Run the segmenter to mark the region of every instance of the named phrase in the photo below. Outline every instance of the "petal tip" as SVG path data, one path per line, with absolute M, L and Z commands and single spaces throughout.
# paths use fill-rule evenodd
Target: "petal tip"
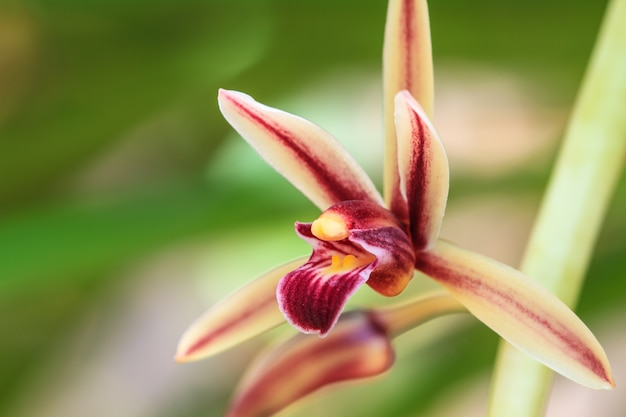
M 407 89 L 404 89 L 397 92 L 395 98 L 396 101 L 401 99 L 407 102 L 409 102 L 415 100 L 412 95 Z
M 185 363 L 190 361 L 190 360 L 187 356 L 183 354 L 178 353 L 174 356 L 173 360 L 174 362 L 179 363 Z
M 181 339 L 178 346 L 175 354 L 172 360 L 177 363 L 186 363 L 190 362 L 197 361 L 213 354 L 214 352 L 207 350 L 203 356 L 201 349 L 198 349 L 198 346 L 192 345 L 189 344 L 189 339 L 185 333 Z
M 394 101 L 396 112 L 400 107 L 401 104 L 411 109 L 418 114 L 423 121 L 433 131 L 432 123 L 429 118 L 424 109 L 417 99 L 412 95 L 410 91 L 405 89 L 400 91 L 395 95 Z
M 602 367 L 600 371 L 593 372 L 586 378 L 581 379 L 577 379 L 569 378 L 589 388 L 599 390 L 612 390 L 615 388 L 616 384 L 612 375 L 611 370 L 605 356 L 604 361 L 606 365 Z M 563 374 L 567 377 L 569 375 Z
M 616 384 L 614 379 L 610 371 L 610 369 L 607 373 L 606 377 L 603 382 L 603 385 L 600 386 L 600 389 L 608 390 L 612 390 L 615 388 Z
M 194 326 L 192 325 L 181 338 L 173 359 L 177 363 L 183 363 L 195 361 L 210 356 L 218 352 L 213 351 L 210 347 L 200 343 L 203 338 L 192 332 Z
M 218 88 L 218 104 L 223 105 L 226 100 L 233 101 L 234 101 L 236 97 L 240 96 L 246 96 L 245 94 L 234 90 L 230 90 L 222 88 Z
M 229 95 L 229 90 L 223 89 L 224 88 L 219 88 L 218 91 L 218 101 L 220 101 L 224 98 Z

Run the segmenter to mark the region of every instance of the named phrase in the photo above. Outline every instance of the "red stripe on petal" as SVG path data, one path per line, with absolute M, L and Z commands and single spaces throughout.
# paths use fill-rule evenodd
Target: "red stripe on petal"
M 405 44 L 404 71 L 405 76 L 402 88 L 411 91 L 413 87 L 413 80 L 411 76 L 413 71 L 414 59 L 414 52 L 411 46 L 415 45 L 415 36 L 416 36 L 413 25 L 415 10 L 414 0 L 403 0 L 402 13 L 401 11 L 402 23 L 400 31 L 403 41 L 404 46 Z
M 384 182 L 385 200 L 389 208 L 402 220 L 406 220 L 406 202 L 400 192 L 400 184 L 397 158 L 396 129 L 394 125 L 394 98 L 397 93 L 403 90 L 409 90 L 424 108 L 428 115 L 432 117 L 434 85 L 427 0 L 390 0 L 388 5 L 383 54 L 384 107 L 385 115 L 385 163 Z
M 398 159 L 402 193 L 406 196 L 409 212 L 409 222 L 413 244 L 416 250 L 424 250 L 436 241 L 444 214 L 447 200 L 449 184 L 449 171 L 447 158 L 444 148 L 433 127 L 423 110 L 408 91 L 401 91 L 396 97 L 396 128 L 398 136 Z
M 426 199 L 428 194 L 424 191 L 429 187 L 428 174 L 430 163 L 429 159 L 426 155 L 426 148 L 429 140 L 425 131 L 424 125 L 417 120 L 412 119 L 413 141 L 414 145 L 409 164 L 412 169 L 412 172 L 407 173 L 406 184 L 406 193 L 409 204 L 409 223 L 411 228 L 414 247 L 419 250 L 427 247 L 429 238 L 425 232 L 425 226 L 429 224 L 431 215 L 426 209 L 427 205 Z

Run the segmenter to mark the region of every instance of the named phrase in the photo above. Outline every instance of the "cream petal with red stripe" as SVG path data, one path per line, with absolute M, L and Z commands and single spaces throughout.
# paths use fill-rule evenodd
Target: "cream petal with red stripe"
M 219 93 L 218 100 L 221 111 L 225 118 L 250 145 L 273 167 L 296 187 L 318 207 L 323 210 L 338 202 L 348 200 L 366 200 L 382 204 L 382 198 L 368 176 L 337 140 L 323 129 L 300 117 L 260 104 L 246 94 L 222 89 Z
M 513 345 L 559 373 L 587 387 L 598 389 L 611 389 L 614 384 L 607 358 L 600 344 L 581 320 L 559 299 L 517 270 L 488 258 L 460 248 L 443 241 L 439 241 L 431 250 L 418 254 L 416 265 L 418 269 L 441 284 L 449 291 L 476 317 Z
M 442 143 L 430 121 L 418 102 L 411 95 L 407 90 L 397 93 L 395 103 L 396 109 L 395 120 L 398 142 L 398 164 L 400 176 L 400 191 L 408 203 L 408 213 L 410 229 L 413 243 L 415 250 L 424 250 L 430 247 L 437 239 L 445 211 L 448 196 L 449 184 L 449 168 L 446 153 Z
M 429 18 L 427 0 L 390 0 L 388 6 L 383 49 L 383 76 L 385 139 L 385 161 L 384 184 L 385 200 L 388 206 L 400 219 L 405 220 L 406 214 L 406 203 L 399 192 L 399 176 L 397 160 L 396 129 L 394 123 L 394 98 L 399 91 L 409 90 L 425 110 L 427 116 L 432 118 L 434 87 Z
M 351 312 L 344 315 L 333 331 L 325 338 L 321 339 L 299 334 L 265 354 L 250 368 L 238 388 L 226 417 L 266 417 L 274 414 L 296 401 L 329 384 L 379 375 L 389 369 L 393 363 L 395 355 L 389 339 L 385 332 L 371 316 L 365 312 Z
M 270 271 L 236 291 L 209 310 L 189 327 L 183 335 L 178 346 L 175 360 L 179 362 L 198 360 L 219 353 L 285 322 L 285 317 L 281 314 L 276 301 L 276 287 L 279 281 L 284 275 L 305 263 L 306 258 L 301 258 L 280 266 Z

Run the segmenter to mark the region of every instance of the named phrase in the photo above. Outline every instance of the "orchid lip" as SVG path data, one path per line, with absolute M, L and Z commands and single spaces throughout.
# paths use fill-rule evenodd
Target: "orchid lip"
M 313 252 L 307 263 L 285 275 L 278 284 L 277 297 L 279 307 L 289 322 L 303 333 L 317 333 L 324 337 L 334 326 L 348 300 L 360 286 L 367 282 L 372 271 L 378 264 L 377 257 L 349 239 L 331 241 L 321 240 L 313 234 L 312 223 L 296 223 L 296 232 L 313 246 Z
M 277 295 L 279 307 L 289 322 L 303 333 L 317 333 L 323 337 L 333 328 L 350 297 L 365 283 L 382 295 L 393 296 L 402 292 L 413 275 L 415 258 L 410 239 L 393 213 L 378 204 L 362 200 L 350 200 L 333 205 L 319 216 L 313 223 L 296 223 L 296 233 L 313 247 L 313 252 L 307 263 L 286 275 L 278 284 Z

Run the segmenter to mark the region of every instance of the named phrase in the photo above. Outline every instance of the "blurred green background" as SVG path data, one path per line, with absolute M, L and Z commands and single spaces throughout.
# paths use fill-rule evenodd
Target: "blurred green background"
M 95 0 L 19 1 L 1 0 L 0 13 L 0 416 L 220 416 L 242 370 L 265 339 L 260 338 L 211 360 L 180 366 L 171 362 L 178 339 L 188 324 L 218 299 L 271 266 L 309 252 L 292 231 L 294 220 L 314 220 L 318 211 L 269 168 L 232 132 L 217 110 L 216 94 L 219 87 L 243 90 L 263 102 L 305 116 L 337 135 L 380 185 L 382 134 L 379 78 L 386 1 L 332 0 L 139 1 Z M 606 5 L 605 1 L 530 1 L 523 2 L 439 0 L 430 3 L 437 92 L 436 121 L 451 158 L 452 183 L 444 236 L 514 265 L 519 259 Z M 397 340 L 399 365 L 384 379 L 327 392 L 288 411 L 284 415 L 403 416 L 482 415 L 497 337 L 469 317 L 442 319 Z M 622 180 L 605 223 L 578 310 L 606 347 L 618 377 L 625 374 L 623 327 L 626 259 L 626 183 Z M 622 415 L 626 412 L 624 394 L 591 393 L 559 379 L 549 416 Z M 364 290 L 353 304 L 372 305 L 386 301 Z M 406 297 L 429 287 L 421 276 Z M 572 397 L 587 404 L 573 406 Z

